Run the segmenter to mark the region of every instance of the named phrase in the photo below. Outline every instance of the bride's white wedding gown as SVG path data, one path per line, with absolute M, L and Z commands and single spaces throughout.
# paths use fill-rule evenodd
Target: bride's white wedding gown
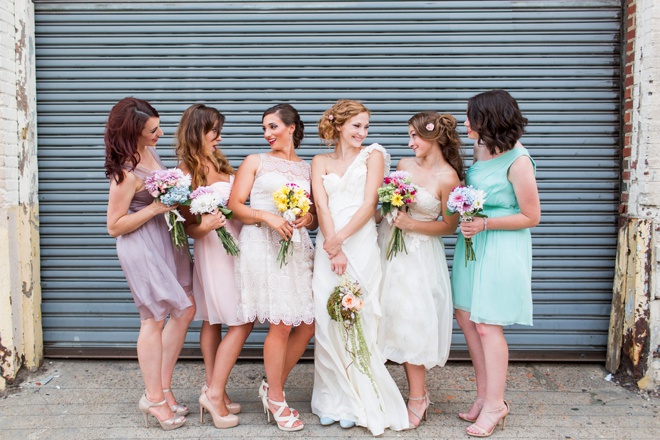
M 371 355 L 371 369 L 377 393 L 369 377 L 359 372 L 351 363 L 351 359 L 342 342 L 340 323 L 331 320 L 326 309 L 328 297 L 340 282 L 340 277 L 331 271 L 330 261 L 323 247 L 324 237 L 320 231 L 317 236 L 312 287 L 315 306 L 315 376 L 311 405 L 313 414 L 338 420 L 349 420 L 369 429 L 373 435 L 379 435 L 388 427 L 393 430 L 407 429 L 409 424 L 406 406 L 396 384 L 385 367 L 385 360 L 377 347 L 378 319 L 381 314 L 378 298 L 381 275 L 381 259 L 377 241 L 377 232 L 374 220 L 370 219 L 365 225 L 342 244 L 342 248 L 348 259 L 347 274 L 361 285 L 364 306 L 360 313 L 364 333 Z M 342 177 L 333 174 L 323 175 L 323 184 L 328 197 L 328 207 L 334 223 L 335 230 L 340 230 L 351 218 L 364 201 L 364 193 L 367 176 L 367 159 L 374 150 L 381 151 L 385 158 L 385 172 L 389 171 L 389 156 L 381 145 L 373 144 L 361 151 Z

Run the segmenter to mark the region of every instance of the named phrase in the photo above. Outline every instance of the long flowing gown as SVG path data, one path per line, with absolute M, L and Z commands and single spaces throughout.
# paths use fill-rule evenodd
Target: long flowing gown
M 385 361 L 376 345 L 378 318 L 381 314 L 378 296 L 381 276 L 380 259 L 375 222 L 371 219 L 365 225 L 342 244 L 342 248 L 348 259 L 347 274 L 361 285 L 364 306 L 360 313 L 364 334 L 371 356 L 371 371 L 374 381 L 351 365 L 351 359 L 342 341 L 340 323 L 331 320 L 326 309 L 328 298 L 341 279 L 331 269 L 330 261 L 323 247 L 324 237 L 320 231 L 317 236 L 315 263 L 312 284 L 316 314 L 315 349 L 315 377 L 311 405 L 313 414 L 338 420 L 350 420 L 370 430 L 373 435 L 381 435 L 387 427 L 393 430 L 407 429 L 409 424 L 406 406 L 396 384 L 385 367 Z M 328 206 L 336 231 L 346 225 L 364 201 L 364 193 L 367 176 L 367 158 L 373 150 L 380 150 L 386 158 L 386 170 L 389 170 L 389 156 L 379 144 L 373 144 L 361 151 L 342 177 L 332 174 L 323 177 L 323 184 L 328 197 Z
M 515 324 L 532 325 L 532 304 L 531 283 L 532 255 L 531 234 L 529 229 L 511 230 L 488 230 L 471 237 L 477 261 L 465 261 L 465 241 L 463 235 L 459 234 L 454 254 L 452 274 L 452 285 L 454 308 L 470 312 L 470 321 L 495 325 L 510 325 Z M 509 168 L 515 160 L 524 155 L 529 157 L 528 151 L 522 147 L 516 147 L 490 160 L 478 161 L 467 170 L 466 183 L 484 191 L 486 195 L 483 211 L 490 219 L 519 213 L 520 209 L 513 187 L 507 177 Z
M 196 306 L 195 320 L 202 320 L 207 321 L 211 324 L 225 324 L 229 326 L 239 325 L 243 323 L 238 317 L 238 296 L 235 284 L 235 257 L 226 252 L 215 230 L 202 237 L 195 240 L 194 245 L 195 260 L 194 265 L 193 289 Z M 216 182 L 210 185 L 218 196 L 225 201 L 229 199 L 234 178 L 232 174 L 229 182 Z M 227 220 L 225 228 L 237 240 L 243 223 L 233 219 Z
M 162 321 L 170 314 L 176 317 L 181 316 L 188 307 L 193 306 L 189 296 L 192 296 L 192 266 L 187 249 L 176 249 L 173 244 L 164 215 L 156 215 L 132 232 L 117 237 L 116 242 L 117 255 L 142 320 L 153 318 L 157 321 Z M 135 193 L 130 205 L 128 213 L 134 213 L 150 205 L 154 199 L 145 188 Z M 143 181 L 152 173 L 139 165 L 131 172 Z M 149 150 L 161 168 L 165 167 L 155 149 L 149 146 Z
M 280 267 L 277 258 L 280 247 L 281 236 L 264 223 L 244 226 L 239 237 L 240 252 L 236 261 L 236 285 L 239 291 L 238 312 L 239 319 L 245 322 L 253 322 L 256 318 L 261 322 L 268 321 L 275 324 L 283 323 L 287 325 L 297 326 L 302 323 L 311 324 L 314 320 L 314 306 L 311 287 L 314 247 L 306 228 L 299 228 L 300 241 L 292 240 L 294 248 L 293 255 L 287 255 L 287 264 Z M 255 209 L 266 211 L 279 215 L 272 194 L 287 183 L 295 183 L 305 190 L 310 191 L 311 170 L 309 164 L 303 161 L 295 162 L 282 159 L 266 154 L 260 154 L 260 162 L 250 195 L 250 206 Z
M 379 326 L 378 345 L 386 358 L 398 363 L 406 362 L 416 365 L 423 365 L 428 369 L 438 365 L 443 366 L 446 362 L 449 352 L 451 341 L 453 313 L 449 273 L 442 239 L 409 231 L 404 232 L 407 253 L 401 251 L 389 261 L 386 257 L 386 250 L 394 228 L 387 219 L 383 219 L 379 227 L 378 241 L 380 246 L 384 273 L 380 300 L 382 311 L 382 321 L 388 324 Z M 436 221 L 442 210 L 442 202 L 421 186 L 417 194 L 417 201 L 410 206 L 410 214 L 413 219 L 424 221 Z

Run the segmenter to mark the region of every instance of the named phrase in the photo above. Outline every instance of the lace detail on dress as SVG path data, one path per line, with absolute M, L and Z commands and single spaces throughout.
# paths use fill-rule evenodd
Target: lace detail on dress
M 417 199 L 415 203 L 411 204 L 410 209 L 410 215 L 414 220 L 429 221 L 434 221 L 440 216 L 441 210 L 441 201 L 436 198 L 428 191 L 424 187 L 419 187 L 417 194 Z M 406 245 L 408 253 L 416 251 L 422 243 L 434 238 L 428 235 L 407 231 L 403 234 Z

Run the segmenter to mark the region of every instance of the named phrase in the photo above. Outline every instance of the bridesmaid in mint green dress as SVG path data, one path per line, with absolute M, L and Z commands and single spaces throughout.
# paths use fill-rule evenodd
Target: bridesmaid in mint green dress
M 532 325 L 531 268 L 532 261 L 530 228 L 536 226 L 540 219 L 540 204 L 535 176 L 535 164 L 519 140 L 528 121 L 522 115 L 515 100 L 505 90 L 494 90 L 473 96 L 468 102 L 466 125 L 469 138 L 475 140 L 474 163 L 466 172 L 466 183 L 486 193 L 484 212 L 488 217 L 461 223 L 461 229 L 455 249 L 452 273 L 452 288 L 456 319 L 464 334 L 475 370 L 478 396 L 469 411 L 458 414 L 459 418 L 472 423 L 467 429 L 467 434 L 477 437 L 489 437 L 501 421 L 504 428 L 510 405 L 504 399 L 508 361 L 508 349 L 502 326 L 515 324 Z M 472 238 L 477 261 L 465 261 L 465 238 Z

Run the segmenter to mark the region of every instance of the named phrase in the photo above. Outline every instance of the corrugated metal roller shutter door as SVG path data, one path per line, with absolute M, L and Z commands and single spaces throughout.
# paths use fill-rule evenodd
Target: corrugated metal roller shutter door
M 182 111 L 191 103 L 202 101 L 218 107 L 227 117 L 222 144 L 235 166 L 246 154 L 267 149 L 261 136 L 260 113 L 269 106 L 280 101 L 292 102 L 301 112 L 309 134 L 300 152 L 308 159 L 321 150 L 314 128 L 320 113 L 339 97 L 360 99 L 373 110 L 369 141 L 383 143 L 396 158 L 408 154 L 406 120 L 417 111 L 431 109 L 454 114 L 463 122 L 466 100 L 475 93 L 496 87 L 510 90 L 531 122 L 524 140 L 536 159 L 543 207 L 542 224 L 534 230 L 534 274 L 535 327 L 507 330 L 512 350 L 569 351 L 603 353 L 606 343 L 615 252 L 619 162 L 619 42 L 621 6 L 619 1 L 481 2 L 238 2 L 117 3 L 36 1 L 39 166 L 44 340 L 47 355 L 80 349 L 86 355 L 135 346 L 139 321 L 115 253 L 114 240 L 105 233 L 105 213 L 108 183 L 103 176 L 103 128 L 109 109 L 119 99 L 130 94 L 150 100 L 160 112 L 166 136 L 157 147 L 169 164 L 173 164 L 171 138 Z M 253 333 L 250 343 L 257 347 L 264 338 L 263 331 Z M 459 331 L 454 336 L 454 349 L 465 348 Z M 189 333 L 187 345 L 197 345 L 197 333 Z M 449 256 L 455 240 L 447 239 Z

